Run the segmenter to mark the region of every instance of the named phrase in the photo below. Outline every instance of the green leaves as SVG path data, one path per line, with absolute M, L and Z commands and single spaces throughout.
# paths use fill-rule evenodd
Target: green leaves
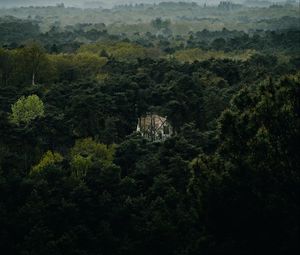
M 207 218 L 205 224 L 223 246 L 229 245 L 229 251 L 236 249 L 236 245 L 230 246 L 231 241 L 245 244 L 240 248 L 249 251 L 250 244 L 260 242 L 262 249 L 269 251 L 275 240 L 279 243 L 273 247 L 290 250 L 294 244 L 289 237 L 297 237 L 297 231 L 292 227 L 298 222 L 299 200 L 299 158 L 299 132 L 300 128 L 299 113 L 299 74 L 277 81 L 270 81 L 253 88 L 241 90 L 232 101 L 230 108 L 224 112 L 219 120 L 219 145 L 216 152 L 212 155 L 202 155 L 191 164 L 195 175 L 195 185 L 201 191 L 203 200 L 202 204 Z M 221 226 L 224 231 L 219 231 Z
M 11 122 L 16 125 L 18 126 L 23 124 L 27 126 L 28 125 L 34 120 L 36 119 L 44 116 L 44 105 L 43 103 L 37 95 L 33 95 L 26 97 L 22 96 L 16 103 L 12 105 L 11 110 L 12 110 L 11 117 Z
M 31 174 L 35 173 L 39 173 L 40 172 L 47 167 L 55 164 L 60 163 L 63 161 L 63 156 L 57 152 L 47 151 L 43 156 L 39 163 L 32 168 L 31 173 Z
M 74 175 L 79 178 L 86 176 L 87 172 L 94 164 L 107 165 L 112 164 L 113 159 L 115 150 L 114 146 L 107 146 L 103 144 L 97 142 L 90 138 L 80 140 L 76 141 L 75 146 L 72 148 L 70 153 L 71 157 L 71 162 L 70 162 Z
M 88 54 L 95 53 L 93 54 L 103 55 L 103 51 L 107 52 L 108 55 L 122 62 L 128 62 L 135 61 L 140 58 L 141 59 L 145 58 L 146 56 L 146 49 L 136 44 L 124 42 L 120 42 L 118 43 L 99 43 L 86 45 L 82 46 L 79 50 L 80 53 Z M 102 57 L 101 59 L 107 59 Z

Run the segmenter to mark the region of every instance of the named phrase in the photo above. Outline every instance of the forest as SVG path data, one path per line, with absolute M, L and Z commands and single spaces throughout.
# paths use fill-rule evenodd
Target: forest
M 70 7 L 64 4 L 49 6 L 0 7 L 0 250 L 7 255 L 141 255 L 282 254 L 295 254 L 299 253 L 300 185 L 300 29 L 299 5 L 293 1 L 274 3 L 266 1 L 222 2 L 207 6 L 204 2 L 132 2 L 127 4 L 93 8 Z M 173 130 L 172 135 L 164 140 L 150 140 L 137 129 L 138 119 L 150 113 L 166 117 Z

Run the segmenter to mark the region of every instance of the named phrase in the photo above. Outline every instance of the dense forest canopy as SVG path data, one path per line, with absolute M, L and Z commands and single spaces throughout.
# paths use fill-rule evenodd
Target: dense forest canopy
M 187 1 L 68 1 L 16 0 L 0 2 L 0 250 L 5 254 L 17 255 L 64 254 L 104 255 L 161 254 L 177 255 L 220 254 L 295 254 L 299 253 L 300 177 L 300 28 L 299 5 L 294 1 Z M 153 115 L 166 119 L 173 131 L 166 139 L 153 141 L 136 128 L 140 118 Z

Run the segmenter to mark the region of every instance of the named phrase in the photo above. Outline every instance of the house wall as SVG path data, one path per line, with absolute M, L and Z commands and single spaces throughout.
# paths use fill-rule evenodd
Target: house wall
M 170 137 L 172 136 L 173 132 L 172 126 L 167 121 L 165 117 L 162 117 L 158 115 L 147 115 L 149 116 L 139 118 L 138 120 L 137 129 L 136 131 L 141 133 L 142 136 L 150 140 L 154 141 L 165 140 Z

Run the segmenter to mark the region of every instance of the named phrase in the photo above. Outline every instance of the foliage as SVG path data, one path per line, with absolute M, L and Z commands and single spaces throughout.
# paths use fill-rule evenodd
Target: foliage
M 38 164 L 32 167 L 31 174 L 38 173 L 42 171 L 46 168 L 52 165 L 60 163 L 63 161 L 63 156 L 57 152 L 47 151 L 43 156 Z
M 121 43 L 111 44 L 106 44 L 100 43 L 82 46 L 79 50 L 81 52 L 91 52 L 95 54 L 99 54 L 99 55 L 104 51 L 110 56 L 120 61 L 125 61 L 125 62 L 134 60 L 140 58 L 145 58 L 146 54 L 146 52 L 144 48 L 138 45 L 136 45 L 131 43 L 123 42 L 119 42 Z
M 240 60 L 245 61 L 251 58 L 251 56 L 255 54 L 255 51 L 247 50 L 249 51 L 241 52 L 234 52 L 226 53 L 222 51 L 205 51 L 198 49 L 189 49 L 187 50 L 177 51 L 174 56 L 180 61 L 187 62 L 202 61 L 212 59 L 225 59 Z
M 297 214 L 299 207 L 297 200 L 299 191 L 297 187 L 300 180 L 298 168 L 299 160 L 297 153 L 299 146 L 298 142 L 300 126 L 298 108 L 299 110 L 299 75 L 292 77 L 287 77 L 278 82 L 271 81 L 261 85 L 253 91 L 247 89 L 241 90 L 233 100 L 230 109 L 224 112 L 219 121 L 219 138 L 220 142 L 216 152 L 210 156 L 202 155 L 193 164 L 195 174 L 199 176 L 200 186 L 205 185 L 203 192 L 205 199 L 203 205 L 206 209 L 208 231 L 219 241 L 222 247 L 227 247 L 222 251 L 233 253 L 242 252 L 255 252 L 259 251 L 286 252 L 290 250 L 297 249 L 294 242 L 288 236 L 296 236 L 297 229 L 293 227 L 297 220 Z M 276 239 L 276 245 L 271 248 L 269 247 Z M 259 246 L 251 246 L 250 243 L 259 243 Z M 222 224 L 223 232 L 217 231 Z M 237 248 L 236 243 L 243 244 Z M 213 252 L 217 252 L 216 248 Z
M 98 143 L 94 141 L 90 138 L 85 138 L 87 139 L 78 140 L 73 147 L 70 152 L 71 160 L 71 165 L 74 171 L 74 175 L 79 178 L 86 176 L 87 172 L 93 165 L 98 163 L 106 165 L 112 163 L 114 156 L 114 150 L 115 152 L 114 146 L 107 147 L 107 145 Z
M 14 124 L 18 125 L 23 124 L 27 125 L 31 122 L 37 118 L 43 117 L 44 115 L 44 105 L 43 103 L 37 95 L 33 95 L 26 97 L 22 96 L 22 97 L 18 99 L 16 103 L 12 105 L 11 110 L 12 110 L 11 117 L 11 122 Z
M 38 75 L 42 65 L 46 64 L 47 59 L 46 59 L 44 50 L 41 46 L 41 45 L 35 42 L 34 42 L 27 44 L 23 51 L 21 52 L 23 60 L 24 60 L 25 68 L 28 68 L 29 71 L 31 76 L 32 81 L 32 85 L 35 85 L 37 75 Z
M 6 254 L 82 254 L 86 255 L 131 254 L 197 255 L 202 254 L 298 254 L 299 219 L 299 149 L 299 98 L 300 76 L 298 12 L 293 4 L 273 7 L 248 7 L 253 1 L 239 6 L 223 3 L 218 7 L 185 2 L 171 3 L 124 5 L 107 9 L 97 8 L 81 9 L 62 6 L 0 9 L 0 72 L 0 249 Z M 175 132 L 168 140 L 151 142 L 136 132 L 138 118 L 151 113 L 167 117 Z

